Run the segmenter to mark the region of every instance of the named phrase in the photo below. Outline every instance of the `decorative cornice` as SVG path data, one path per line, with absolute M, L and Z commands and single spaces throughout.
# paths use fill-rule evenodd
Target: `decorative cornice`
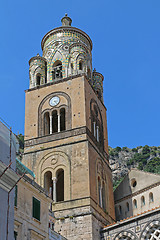
M 108 160 L 108 154 L 103 150 L 100 147 L 90 131 L 85 125 L 84 127 L 80 127 L 78 128 L 72 129 L 57 133 L 46 135 L 48 136 L 43 136 L 26 140 L 25 139 L 24 144 L 25 148 L 30 147 L 36 145 L 47 143 L 52 141 L 56 141 L 61 139 L 65 139 L 71 137 L 80 135 L 85 134 L 91 139 L 94 144 L 91 143 L 91 141 L 89 141 L 92 146 L 96 149 L 97 152 L 98 150 L 101 155 L 102 153 L 101 157 Z M 28 154 L 28 152 L 27 152 L 23 154 Z M 43 149 L 44 151 L 44 148 Z
M 79 135 L 84 134 L 87 132 L 86 127 L 82 127 L 78 128 L 72 129 L 57 133 L 51 134 L 44 136 L 39 137 L 30 139 L 29 140 L 25 140 L 25 147 L 29 147 L 35 145 L 41 144 L 43 143 L 47 143 L 52 141 L 56 141 L 62 139 L 75 136 Z

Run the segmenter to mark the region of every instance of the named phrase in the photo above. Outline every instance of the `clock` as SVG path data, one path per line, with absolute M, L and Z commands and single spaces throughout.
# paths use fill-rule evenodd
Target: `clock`
M 49 102 L 50 106 L 56 106 L 60 101 L 59 97 L 57 96 L 53 97 L 52 97 Z

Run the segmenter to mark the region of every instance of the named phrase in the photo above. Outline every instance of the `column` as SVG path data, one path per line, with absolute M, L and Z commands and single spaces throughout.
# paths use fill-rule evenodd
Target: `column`
M 102 185 L 100 188 L 100 206 L 103 207 L 102 202 Z
M 50 134 L 52 134 L 52 113 L 50 113 Z
M 57 178 L 55 177 L 52 178 L 53 182 L 53 201 L 56 202 L 56 186 Z
M 93 122 L 93 127 L 94 133 L 94 137 L 96 137 L 96 122 Z
M 58 132 L 60 132 L 60 111 L 57 112 L 58 116 Z
M 96 127 L 97 133 L 97 140 L 99 143 L 99 126 Z

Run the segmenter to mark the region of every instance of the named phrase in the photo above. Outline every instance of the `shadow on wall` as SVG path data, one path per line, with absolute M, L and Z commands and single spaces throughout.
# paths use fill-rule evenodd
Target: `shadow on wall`
M 128 196 L 132 194 L 132 192 L 130 184 L 130 180 L 128 176 L 127 175 L 124 179 L 116 189 L 114 192 L 115 206 L 116 220 L 121 220 L 131 216 L 133 216 L 133 208 L 136 207 L 136 203 L 135 202 L 135 206 L 133 206 L 132 199 L 128 198 L 127 197 Z M 126 196 L 126 199 L 125 198 Z

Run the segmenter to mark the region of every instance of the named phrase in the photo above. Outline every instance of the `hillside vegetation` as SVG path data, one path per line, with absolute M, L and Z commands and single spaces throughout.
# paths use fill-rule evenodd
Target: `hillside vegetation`
M 144 171 L 160 174 L 160 146 L 158 147 L 152 146 L 154 147 L 148 147 L 150 146 L 146 145 L 143 147 L 141 146 L 131 149 L 127 147 L 123 147 L 123 148 L 119 147 L 113 148 L 109 147 L 109 151 L 110 159 L 109 157 L 110 164 L 112 171 L 114 188 L 122 179 L 128 172 L 129 169 L 133 168 L 137 168 Z

